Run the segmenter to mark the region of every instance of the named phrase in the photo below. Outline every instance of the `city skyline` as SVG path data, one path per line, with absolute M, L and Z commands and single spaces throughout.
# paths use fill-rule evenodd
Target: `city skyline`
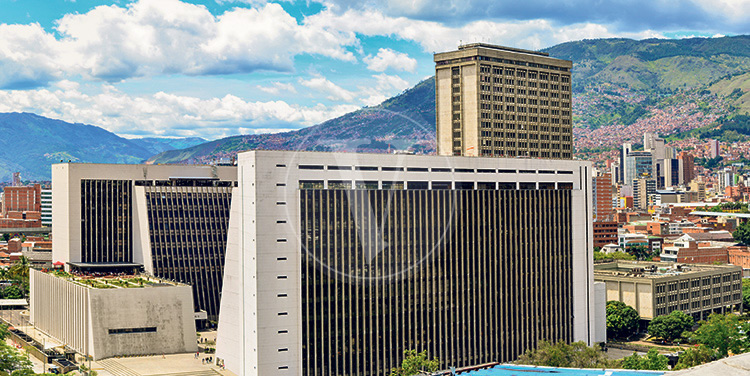
M 540 4 L 524 9 L 502 4 L 488 8 L 480 2 L 458 5 L 417 3 L 407 6 L 391 4 L 319 2 L 207 1 L 58 1 L 53 4 L 2 0 L 0 22 L 0 98 L 0 111 L 27 111 L 64 120 L 98 125 L 123 136 L 200 136 L 209 139 L 232 135 L 282 131 L 312 125 L 368 105 L 375 105 L 433 74 L 432 53 L 454 49 L 462 42 L 482 42 L 536 49 L 585 38 L 624 37 L 637 39 L 732 35 L 746 29 L 747 20 L 737 3 L 718 5 L 696 2 L 676 10 L 661 3 L 630 2 L 609 8 L 581 2 L 565 5 Z M 625 10 L 645 7 L 653 17 L 630 17 Z

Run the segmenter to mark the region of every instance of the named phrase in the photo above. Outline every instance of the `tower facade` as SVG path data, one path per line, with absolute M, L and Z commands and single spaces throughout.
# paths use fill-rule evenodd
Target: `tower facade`
M 479 43 L 459 46 L 458 50 L 435 54 L 436 72 L 436 103 L 437 147 L 439 155 L 468 156 L 522 157 L 552 159 L 572 159 L 571 76 L 572 61 L 551 58 L 545 53 Z

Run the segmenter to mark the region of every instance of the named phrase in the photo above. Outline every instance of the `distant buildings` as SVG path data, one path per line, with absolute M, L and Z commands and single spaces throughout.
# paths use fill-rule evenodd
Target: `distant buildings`
M 606 301 L 614 300 L 623 302 L 636 309 L 642 319 L 648 320 L 678 310 L 693 316 L 697 320 L 706 320 L 711 313 L 722 313 L 742 310 L 742 271 L 740 267 L 729 265 L 686 265 L 670 263 L 623 261 L 610 262 L 612 263 L 596 264 L 594 271 L 595 281 L 606 283 Z
M 436 101 L 437 145 L 438 155 L 527 157 L 550 159 L 572 159 L 571 72 L 572 62 L 553 58 L 544 53 L 480 43 L 459 46 L 458 50 L 435 54 L 436 72 Z
M 30 186 L 8 186 L 3 189 L 2 202 L 2 218 L 0 218 L 0 228 L 33 228 L 42 226 L 41 215 L 42 206 L 41 205 L 41 185 L 35 184 Z
M 542 339 L 593 342 L 604 340 L 603 333 L 597 333 L 595 323 L 604 319 L 604 301 L 595 302 L 593 286 L 591 168 L 588 162 L 522 159 L 263 151 L 250 151 L 238 155 L 239 189 L 233 200 L 216 356 L 234 373 L 244 375 L 268 375 L 282 372 L 297 375 L 380 375 L 399 365 L 406 349 L 424 350 L 441 360 L 441 369 L 486 363 L 511 361 Z
M 709 140 L 709 154 L 710 158 L 716 158 L 720 156 L 720 148 L 719 141 L 717 140 Z

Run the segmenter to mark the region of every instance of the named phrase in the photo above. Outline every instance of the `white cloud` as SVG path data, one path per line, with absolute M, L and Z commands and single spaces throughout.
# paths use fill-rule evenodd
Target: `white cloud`
M 266 93 L 274 95 L 278 95 L 282 93 L 289 93 L 296 94 L 297 91 L 293 84 L 289 83 L 275 82 L 268 86 L 259 86 L 261 85 L 256 86 L 258 89 Z
M 231 95 L 218 98 L 202 99 L 159 92 L 152 95 L 130 96 L 108 85 L 102 85 L 94 94 L 81 93 L 76 85 L 62 84 L 56 89 L 16 90 L 0 91 L 0 112 L 33 112 L 47 117 L 96 125 L 126 137 L 149 135 L 154 136 L 198 136 L 211 139 L 244 133 L 256 133 L 272 130 L 283 131 L 319 123 L 357 109 L 356 105 L 344 105 L 326 106 L 319 104 L 312 107 L 306 107 L 289 104 L 283 101 L 253 102 Z
M 390 68 L 396 70 L 412 72 L 416 71 L 417 63 L 416 59 L 410 58 L 407 54 L 395 51 L 388 48 L 380 48 L 376 56 L 367 55 L 363 60 L 367 65 L 368 69 L 378 72 L 382 72 Z
M 323 26 L 300 24 L 278 4 L 267 4 L 254 8 L 233 8 L 218 16 L 212 15 L 206 7 L 175 0 L 140 0 L 122 7 L 116 5 L 95 7 L 87 13 L 66 15 L 57 21 L 56 29 L 61 38 L 46 32 L 38 24 L 18 25 L 0 24 L 0 88 L 43 86 L 57 79 L 77 76 L 112 81 L 133 77 L 177 73 L 192 75 L 205 75 L 249 72 L 258 70 L 289 71 L 293 70 L 293 57 L 300 54 L 317 54 L 345 61 L 356 61 L 348 47 L 358 47 L 358 41 L 354 33 L 343 33 Z
M 342 101 L 349 102 L 353 101 L 356 96 L 356 93 L 345 89 L 335 84 L 322 76 L 317 76 L 307 80 L 300 78 L 300 84 L 314 90 L 327 94 L 327 99 L 334 101 Z
M 454 50 L 460 42 L 488 41 L 492 43 L 534 49 L 539 49 L 568 41 L 588 38 L 627 37 L 638 39 L 661 36 L 661 33 L 650 30 L 634 33 L 622 33 L 611 30 L 610 26 L 592 23 L 580 23 L 560 26 L 548 20 L 540 19 L 521 21 L 509 21 L 499 22 L 482 20 L 470 22 L 459 26 L 449 26 L 438 22 L 415 20 L 404 17 L 390 17 L 376 10 L 348 10 L 342 13 L 336 13 L 331 8 L 305 18 L 305 24 L 318 29 L 336 30 L 340 33 L 352 33 L 370 36 L 390 36 L 419 43 L 426 52 L 436 52 Z

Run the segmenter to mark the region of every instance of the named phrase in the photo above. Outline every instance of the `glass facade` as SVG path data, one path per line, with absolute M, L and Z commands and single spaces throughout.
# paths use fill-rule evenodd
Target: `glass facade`
M 424 189 L 390 190 L 311 189 L 300 190 L 302 337 L 302 367 L 304 375 L 381 375 L 400 365 L 405 350 L 427 350 L 431 357 L 439 357 L 442 369 L 494 362 L 511 361 L 541 340 L 572 340 L 572 191 L 564 189 L 519 190 L 515 189 Z

